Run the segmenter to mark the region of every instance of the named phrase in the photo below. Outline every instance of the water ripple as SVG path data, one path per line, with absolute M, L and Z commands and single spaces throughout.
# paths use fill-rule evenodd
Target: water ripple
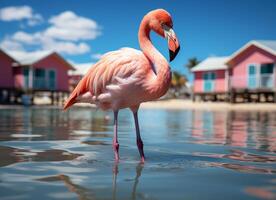
M 140 110 L 139 117 L 147 162 L 141 165 L 136 143 L 135 130 L 132 114 L 128 111 L 121 111 L 119 115 L 119 138 L 121 159 L 119 163 L 115 162 L 112 147 L 113 127 L 111 117 L 112 113 L 103 112 L 82 108 L 74 108 L 67 112 L 63 112 L 59 109 L 37 108 L 1 109 L 0 116 L 0 199 L 7 199 L 110 199 L 204 199 L 208 198 L 213 199 L 246 199 L 256 198 L 263 199 L 275 199 L 276 195 L 276 112 L 207 111 L 193 110 L 185 111 L 153 110 Z

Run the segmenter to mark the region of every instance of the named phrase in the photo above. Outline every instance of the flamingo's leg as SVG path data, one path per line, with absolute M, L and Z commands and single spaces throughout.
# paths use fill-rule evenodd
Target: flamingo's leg
M 116 200 L 114 199 L 116 199 L 117 183 L 118 166 L 118 162 L 114 162 L 113 168 L 113 172 L 112 187 L 112 199 Z
M 117 117 L 118 119 L 118 111 L 114 111 L 114 130 L 113 143 L 113 147 L 115 156 L 115 160 L 118 161 L 119 161 L 119 148 L 118 137 L 117 133 L 118 123 Z
M 143 143 L 140 135 L 140 131 L 138 119 L 138 111 L 134 111 L 136 112 L 133 112 L 135 122 L 136 134 L 136 139 L 137 145 L 141 158 L 141 162 L 144 162 L 145 160 L 145 158 L 143 148 Z

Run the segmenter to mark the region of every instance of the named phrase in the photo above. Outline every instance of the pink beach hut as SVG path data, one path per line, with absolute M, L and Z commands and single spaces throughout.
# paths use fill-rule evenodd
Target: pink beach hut
M 38 54 L 18 53 L 9 54 L 1 50 L 0 53 L 0 62 L 1 66 L 0 81 L 0 95 L 3 100 L 3 93 L 4 95 L 6 90 L 8 93 L 8 101 L 10 100 L 9 97 L 12 96 L 15 100 L 23 94 L 27 92 L 33 95 L 38 92 L 49 92 L 53 102 L 54 95 L 57 100 L 62 96 L 68 94 L 69 90 L 69 79 L 68 70 L 74 70 L 73 66 L 57 53 L 53 52 L 43 52 Z
M 276 102 L 276 74 L 275 70 L 276 62 L 276 41 L 259 41 L 255 40 L 249 42 L 230 56 L 228 57 L 210 57 L 206 59 L 193 68 L 192 71 L 194 74 L 194 99 L 213 100 L 223 99 L 233 102 L 239 97 L 245 101 L 261 101 L 262 99 L 265 101 L 272 101 Z

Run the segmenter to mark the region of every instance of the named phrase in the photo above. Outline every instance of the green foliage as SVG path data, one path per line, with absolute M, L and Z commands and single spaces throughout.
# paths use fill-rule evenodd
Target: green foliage
M 201 62 L 195 57 L 191 57 L 193 58 L 188 59 L 188 62 L 185 66 L 190 70 L 195 66 Z
M 178 88 L 185 87 L 187 82 L 187 79 L 185 75 L 183 75 L 176 71 L 173 71 L 172 74 L 171 87 L 174 88 Z

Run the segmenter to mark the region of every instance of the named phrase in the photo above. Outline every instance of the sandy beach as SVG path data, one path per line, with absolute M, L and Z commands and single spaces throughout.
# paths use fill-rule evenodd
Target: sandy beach
M 191 109 L 212 110 L 236 110 L 255 111 L 253 110 L 260 111 L 276 111 L 276 104 L 274 103 L 247 103 L 233 104 L 222 102 L 194 102 L 190 100 L 171 99 L 173 100 L 166 100 L 147 102 L 142 104 L 141 107 L 143 109 L 177 109 L 175 110 L 184 109 Z
M 185 110 L 189 109 L 196 110 L 215 110 L 219 111 L 228 110 L 234 110 L 255 111 L 276 111 L 276 103 L 242 103 L 232 104 L 224 102 L 194 102 L 190 100 L 176 99 L 171 99 L 169 100 L 162 100 L 147 102 L 141 104 L 140 109 L 159 109 L 180 110 Z M 80 104 L 75 104 L 75 106 L 86 107 L 93 107 L 95 106 L 89 104 L 79 103 Z
M 140 108 L 143 109 L 160 109 L 181 110 L 185 110 L 189 109 L 198 110 L 216 110 L 220 111 L 227 110 L 233 110 L 256 111 L 276 111 L 276 103 L 242 103 L 232 104 L 224 102 L 194 102 L 190 100 L 175 99 L 172 99 L 168 100 L 163 100 L 147 102 L 141 104 Z M 50 105 L 48 101 L 35 101 L 35 105 L 33 107 L 38 107 L 58 108 L 62 108 L 62 105 L 59 106 L 55 105 L 54 106 Z M 76 107 L 95 107 L 94 105 L 83 103 L 78 103 L 73 106 Z M 21 105 L 0 105 L 0 109 L 22 107 Z

